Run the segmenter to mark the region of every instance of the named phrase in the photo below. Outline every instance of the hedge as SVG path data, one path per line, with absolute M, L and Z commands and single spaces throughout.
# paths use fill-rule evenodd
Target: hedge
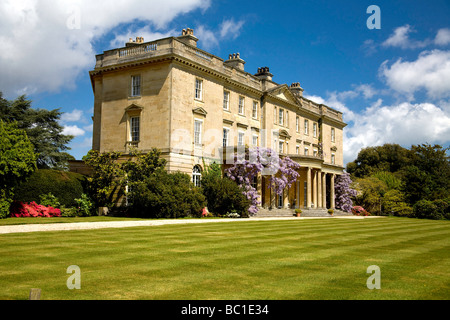
M 83 192 L 86 178 L 82 175 L 77 173 L 46 169 L 38 169 L 24 182 L 15 188 L 14 193 L 14 200 L 24 202 L 30 202 L 34 201 L 39 203 L 41 195 L 53 194 L 59 201 L 61 205 L 68 207 L 76 205 L 75 198 L 80 198 Z

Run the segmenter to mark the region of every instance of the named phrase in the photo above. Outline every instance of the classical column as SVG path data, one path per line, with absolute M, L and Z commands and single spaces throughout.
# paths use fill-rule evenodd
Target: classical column
M 335 193 L 334 186 L 335 174 L 332 174 L 331 178 L 330 191 L 330 207 L 331 209 L 335 209 Z
M 300 208 L 300 182 L 298 179 L 296 182 L 296 204 L 295 208 Z
M 307 182 L 307 196 L 306 201 L 307 199 L 306 207 L 309 208 L 311 207 L 311 168 L 309 167 L 308 166 L 306 174 Z
M 317 208 L 322 208 L 322 173 L 320 170 L 318 173 L 318 197 Z
M 322 204 L 325 209 L 327 205 L 326 202 L 326 175 L 328 174 L 324 173 L 323 172 L 322 183 Z
M 314 208 L 317 208 L 317 202 L 318 204 L 317 197 L 317 172 L 315 169 L 313 172 L 313 200 Z

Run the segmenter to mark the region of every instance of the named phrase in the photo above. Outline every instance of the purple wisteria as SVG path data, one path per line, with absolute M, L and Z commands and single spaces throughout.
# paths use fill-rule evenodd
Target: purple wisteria
M 345 172 L 341 175 L 337 176 L 335 180 L 335 204 L 336 208 L 347 212 L 351 212 L 353 204 L 351 197 L 356 197 L 356 190 L 350 188 L 352 181 L 350 178 L 350 174 Z
M 284 189 L 291 186 L 295 182 L 299 176 L 298 170 L 301 166 L 288 157 L 280 158 L 278 153 L 268 148 L 261 148 L 257 147 L 249 149 L 245 152 L 234 153 L 234 165 L 225 170 L 228 177 L 238 183 L 244 191 L 244 193 L 251 203 L 248 212 L 254 214 L 258 212 L 258 206 L 260 203 L 258 194 L 252 183 L 259 173 L 263 176 L 268 177 L 268 188 L 273 189 L 276 194 L 281 195 Z

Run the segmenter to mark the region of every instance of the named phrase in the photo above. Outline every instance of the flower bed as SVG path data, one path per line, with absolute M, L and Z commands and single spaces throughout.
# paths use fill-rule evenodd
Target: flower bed
M 353 206 L 351 210 L 353 214 L 353 215 L 362 216 L 369 216 L 370 214 L 370 213 L 366 211 L 363 207 L 359 206 Z
M 40 205 L 35 202 L 25 203 L 19 201 L 15 201 L 10 207 L 10 211 L 11 217 L 60 217 L 61 213 L 60 209 L 55 208 L 48 206 L 48 207 Z

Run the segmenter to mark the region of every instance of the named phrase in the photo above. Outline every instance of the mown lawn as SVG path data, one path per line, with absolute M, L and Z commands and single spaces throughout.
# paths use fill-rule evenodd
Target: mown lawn
M 450 222 L 401 218 L 378 218 L 361 220 L 333 219 L 223 222 L 79 231 L 43 232 L 0 235 L 0 299 L 27 299 L 31 288 L 42 288 L 42 299 L 249 299 L 421 299 L 450 299 Z M 66 283 L 69 276 L 66 272 L 69 265 L 78 265 L 81 271 L 81 289 L 68 290 Z M 377 265 L 381 272 L 381 289 L 369 290 L 365 284 L 369 275 L 366 271 L 370 265 Z

